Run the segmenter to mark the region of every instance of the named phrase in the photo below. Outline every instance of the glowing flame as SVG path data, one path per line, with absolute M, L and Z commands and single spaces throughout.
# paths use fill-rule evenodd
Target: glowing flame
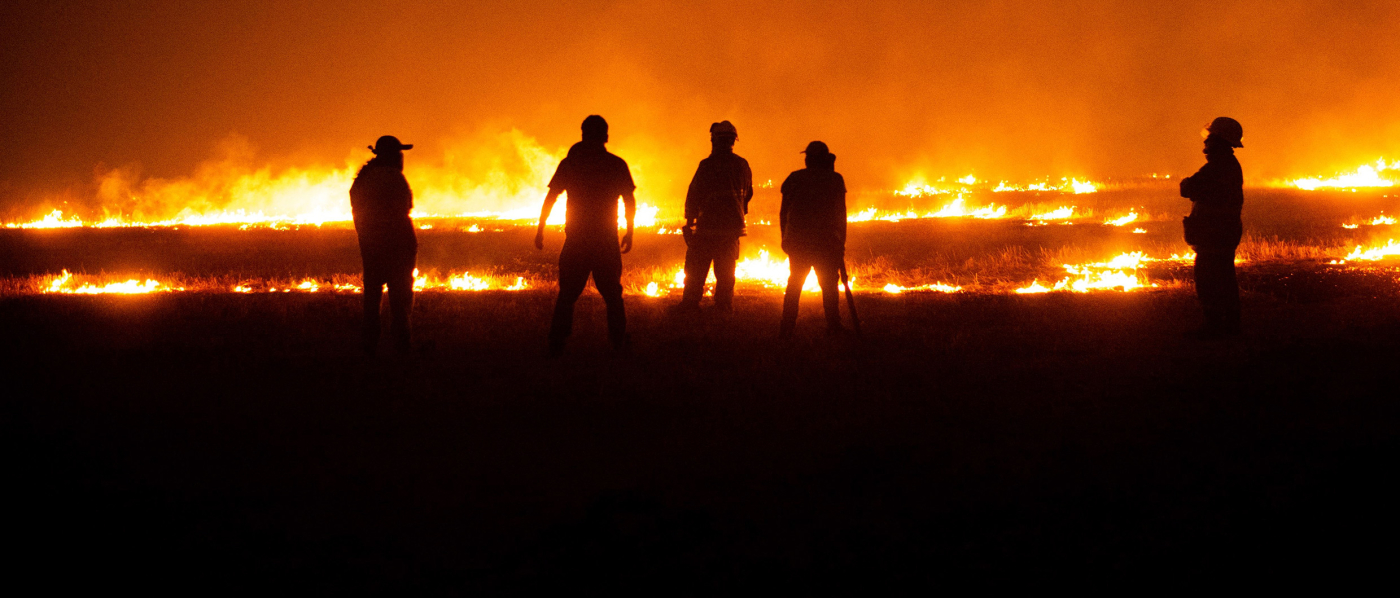
M 1095 193 L 1102 184 L 1092 182 L 1087 179 L 1083 181 L 1076 178 L 1060 178 L 1060 185 L 1053 185 L 1047 181 L 1045 182 L 1023 184 L 1009 183 L 1001 180 L 996 187 L 991 190 L 994 192 L 1015 192 L 1038 191 L 1046 192 L 1053 191 L 1078 194 Z
M 949 285 L 942 283 L 935 283 L 915 286 L 913 287 L 905 287 L 891 283 L 884 286 L 882 290 L 887 293 L 894 294 L 899 294 L 907 292 L 929 291 L 933 291 L 945 293 L 954 293 L 962 291 L 962 286 L 957 286 Z
M 1134 211 L 1129 212 L 1131 213 L 1115 219 L 1111 218 L 1104 221 L 1104 224 L 1112 226 L 1120 227 L 1138 220 L 1139 215 Z
M 1031 284 L 1023 288 L 1016 289 L 1015 292 L 1019 294 L 1049 293 L 1052 289 L 1044 286 L 1039 283 L 1037 278 Z
M 78 217 L 63 218 L 61 210 L 55 210 L 42 218 L 31 222 L 6 224 L 6 228 L 31 229 L 75 228 L 130 228 L 238 225 L 243 229 L 262 227 L 284 230 L 294 226 L 322 226 L 328 224 L 350 224 L 353 217 L 348 210 L 341 212 L 315 212 L 296 215 L 267 215 L 261 212 L 247 212 L 240 210 L 193 214 L 166 220 L 135 220 L 117 217 L 96 221 L 85 221 Z M 503 212 L 476 212 L 457 214 L 440 214 L 415 211 L 411 217 L 447 219 L 465 218 L 489 220 L 533 221 L 538 218 L 539 206 Z M 657 226 L 660 208 L 639 202 L 634 218 L 634 226 L 641 228 Z M 564 225 L 567 198 L 563 198 L 553 210 L 547 224 Z M 483 230 L 477 223 L 461 230 L 468 232 L 479 232 Z M 619 209 L 618 228 L 625 229 L 625 215 Z M 422 230 L 430 230 L 434 225 L 427 224 L 417 227 Z
M 1388 171 L 1400 170 L 1400 161 L 1387 164 L 1384 158 L 1380 158 L 1374 165 L 1362 165 L 1353 172 L 1340 174 L 1329 179 L 1313 178 L 1302 178 L 1291 181 L 1292 185 L 1300 189 L 1312 191 L 1321 188 L 1381 188 L 1394 186 L 1394 182 L 1382 177 L 1381 173 Z
M 1377 261 L 1389 257 L 1400 256 L 1400 245 L 1394 240 L 1390 238 L 1385 245 L 1368 248 L 1358 246 L 1347 256 L 1339 260 L 1335 260 L 1329 263 L 1336 264 L 1343 264 L 1350 261 Z
M 476 277 L 470 275 L 470 273 L 463 273 L 462 275 L 448 277 L 447 286 L 453 290 L 465 290 L 478 291 L 490 289 L 491 285 L 489 281 Z
M 63 219 L 63 214 L 61 210 L 54 210 L 42 218 L 32 222 L 16 224 L 7 224 L 7 228 L 70 228 L 83 226 L 82 220 L 76 217 L 68 219 Z
M 98 285 L 86 283 L 76 287 L 72 287 L 73 275 L 64 269 L 61 274 L 52 278 L 48 285 L 42 290 L 43 293 L 76 294 L 94 295 L 101 294 L 147 294 L 162 291 L 178 291 L 184 288 L 164 285 L 154 280 L 147 279 L 143 282 L 133 279 L 121 282 L 114 282 L 103 285 Z
M 224 144 L 225 157 L 201 164 L 193 176 L 182 179 L 140 179 L 130 170 L 118 169 L 99 175 L 97 199 L 104 209 L 119 213 L 90 221 L 56 210 L 32 222 L 6 223 L 6 228 L 142 227 L 237 225 L 248 227 L 281 227 L 351 222 L 348 190 L 365 155 L 363 149 L 348 157 L 342 167 L 290 168 L 275 172 L 268 166 L 255 166 L 245 140 L 232 139 Z M 547 183 L 567 149 L 546 150 L 532 138 L 514 129 L 458 147 L 448 147 L 441 166 L 413 159 L 404 171 L 415 192 L 415 218 L 466 218 L 532 221 L 537 218 Z M 637 227 L 655 227 L 660 209 L 639 200 L 636 218 Z M 566 197 L 554 210 L 548 224 L 564 224 Z M 633 171 L 640 189 L 647 188 L 641 168 Z M 619 228 L 625 225 L 619 213 Z
M 1141 252 L 1132 252 L 1119 255 L 1106 262 L 1075 265 L 1066 264 L 1062 266 L 1069 275 L 1050 287 L 1040 284 L 1037 278 L 1031 285 L 1015 290 L 1019 294 L 1042 293 L 1056 291 L 1088 292 L 1092 290 L 1115 290 L 1130 291 L 1156 285 L 1144 283 L 1136 271 L 1146 263 L 1158 260 L 1148 257 Z M 1174 255 L 1172 259 L 1180 259 Z
M 1070 219 L 1074 217 L 1074 211 L 1077 206 L 1064 206 L 1048 212 L 1034 215 L 1031 219 L 1038 220 L 1059 220 Z
M 1096 185 L 1086 180 L 1081 182 L 1077 179 L 1071 179 L 1069 185 L 1075 194 L 1095 193 L 1097 189 Z
M 903 189 L 894 191 L 894 195 L 916 198 L 934 195 L 951 193 L 955 190 L 941 188 L 919 181 L 910 181 Z M 946 181 L 946 177 L 938 179 L 938 182 Z
M 980 208 L 969 209 L 965 207 L 963 199 L 960 197 L 928 217 L 940 218 L 951 217 L 971 217 L 981 219 L 1003 218 L 1007 211 L 1007 207 L 991 205 Z
M 741 281 L 759 283 L 766 287 L 786 288 L 790 270 L 788 259 L 779 262 L 771 259 L 767 250 L 760 250 L 757 257 L 741 260 L 736 266 L 736 278 Z M 820 290 L 814 271 L 808 273 L 803 285 L 803 292 L 809 292 Z
M 912 210 L 901 213 L 880 212 L 875 208 L 870 208 L 858 213 L 848 215 L 848 221 L 855 222 L 861 222 L 874 220 L 896 222 L 909 219 L 969 217 L 979 219 L 995 219 L 1007 217 L 1007 206 L 990 205 L 978 208 L 968 208 L 960 194 L 958 198 L 934 212 L 919 213 Z

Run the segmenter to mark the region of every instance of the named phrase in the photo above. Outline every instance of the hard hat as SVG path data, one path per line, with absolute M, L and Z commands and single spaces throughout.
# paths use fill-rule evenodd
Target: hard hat
M 1242 142 L 1243 131 L 1240 123 L 1232 118 L 1228 117 L 1218 117 L 1206 126 L 1205 130 L 1221 139 L 1230 143 L 1232 147 L 1243 147 Z
M 727 120 L 711 124 L 709 131 L 712 135 L 725 135 L 732 136 L 737 138 L 737 128 Z
M 813 141 L 807 145 L 806 149 L 801 152 L 810 155 L 825 155 L 830 153 L 827 145 L 821 141 Z

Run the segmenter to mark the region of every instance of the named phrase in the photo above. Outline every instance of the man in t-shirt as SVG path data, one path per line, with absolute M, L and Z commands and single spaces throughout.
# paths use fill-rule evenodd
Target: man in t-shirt
M 582 141 L 573 145 L 551 179 L 542 210 L 535 239 L 536 249 L 543 249 L 545 224 L 560 194 L 567 192 L 565 238 L 559 261 L 559 292 L 549 335 L 548 355 L 556 357 L 562 354 L 565 342 L 571 332 L 574 306 L 592 274 L 595 287 L 606 302 L 609 338 L 615 351 L 622 353 L 629 349 L 621 282 L 621 254 L 631 251 L 636 205 L 634 194 L 635 186 L 625 161 L 607 151 L 608 125 L 601 116 L 591 115 L 582 122 Z M 617 201 L 621 196 L 625 207 L 626 231 L 619 245 L 617 234 Z
M 809 272 L 815 270 L 822 294 L 829 335 L 843 332 L 839 313 L 838 274 L 843 262 L 847 227 L 845 198 L 846 189 L 842 175 L 834 171 L 835 156 L 822 141 L 812 141 L 804 151 L 806 168 L 790 174 L 781 186 L 780 224 L 783 250 L 789 255 L 790 275 L 785 294 L 780 333 L 781 338 L 790 338 L 796 325 L 802 287 Z
M 412 193 L 404 174 L 404 151 L 414 146 L 402 144 L 396 137 L 386 135 L 379 138 L 371 150 L 376 156 L 361 167 L 349 191 L 354 222 L 363 264 L 363 350 L 371 356 L 376 353 L 380 338 L 380 308 L 384 286 L 389 290 L 390 331 L 395 349 L 402 354 L 411 351 L 410 325 L 409 321 L 413 298 L 413 273 L 416 257 L 416 238 L 410 215 L 412 207 Z
M 687 247 L 685 263 L 685 285 L 682 301 L 674 307 L 681 312 L 694 312 L 698 310 L 712 262 L 716 280 L 714 295 L 715 309 L 721 313 L 731 312 L 740 238 L 746 234 L 745 219 L 753 192 L 751 169 L 746 160 L 733 152 L 738 130 L 728 120 L 710 126 L 712 153 L 700 163 L 687 192 L 685 207 L 686 224 L 683 231 Z

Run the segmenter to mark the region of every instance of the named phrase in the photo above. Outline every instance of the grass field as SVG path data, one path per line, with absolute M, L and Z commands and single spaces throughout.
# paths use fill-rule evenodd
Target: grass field
M 180 593 L 610 593 L 629 590 L 661 595 L 891 593 L 897 589 L 993 588 L 1059 582 L 1138 588 L 1207 583 L 1225 576 L 1254 587 L 1312 581 L 1335 587 L 1384 575 L 1397 525 L 1393 484 L 1400 418 L 1393 396 L 1400 345 L 1400 287 L 1394 265 L 1334 266 L 1325 257 L 1386 230 L 1342 229 L 1339 224 L 1381 211 L 1390 197 L 1334 198 L 1305 213 L 1301 197 L 1258 203 L 1242 275 L 1246 334 L 1242 339 L 1202 343 L 1184 338 L 1199 316 L 1189 283 L 1138 291 L 1024 296 L 1000 292 L 860 294 L 865 340 L 823 337 L 817 297 L 807 295 L 796 343 L 776 340 L 780 298 L 774 291 L 742 286 L 733 317 L 678 320 L 666 315 L 670 299 L 628 295 L 633 356 L 608 354 L 601 301 L 591 291 L 580 301 L 574 341 L 563 360 L 543 359 L 551 290 L 419 293 L 415 309 L 418 354 L 367 360 L 357 345 L 358 295 L 344 293 L 235 294 L 219 286 L 250 278 L 344 277 L 357 270 L 353 233 L 345 230 L 148 230 L 0 231 L 6 292 L 0 292 L 6 388 L 0 420 L 11 509 L 5 535 L 21 551 L 11 570 L 54 589 L 128 587 Z M 1095 224 L 1036 227 L 1011 222 L 925 221 L 852 225 L 851 257 L 869 277 L 1029 280 L 1070 260 L 1179 243 L 1173 221 L 1161 217 L 1140 235 Z M 548 281 L 553 254 L 528 250 L 529 229 L 466 233 L 434 229 L 422 233 L 421 266 L 532 272 Z M 191 292 L 125 296 L 56 296 L 25 291 L 32 278 L 58 271 L 136 273 L 220 282 Z M 637 271 L 680 263 L 678 237 L 644 236 L 626 263 Z M 1153 280 L 1189 280 L 1189 270 L 1165 264 Z M 750 247 L 773 242 L 773 231 L 756 226 Z
M 432 348 L 412 358 L 367 360 L 354 351 L 356 296 L 167 294 L 141 297 L 16 297 L 0 300 L 9 371 L 4 417 L 13 518 L 6 535 L 25 550 L 16 571 L 66 571 L 48 587 L 133 584 L 145 588 L 341 592 L 632 588 L 660 594 L 855 592 L 973 582 L 989 587 L 1058 580 L 1198 582 L 1217 576 L 1330 579 L 1376 574 L 1389 562 L 1376 547 L 1397 532 L 1391 491 L 1398 425 L 1393 389 L 1400 325 L 1395 293 L 1378 296 L 1364 284 L 1337 285 L 1324 274 L 1288 279 L 1293 290 L 1247 293 L 1245 339 L 1203 345 L 1181 337 L 1197 315 L 1188 291 L 1036 297 L 914 295 L 863 300 L 867 341 L 822 338 L 813 299 L 792 346 L 776 342 L 777 296 L 744 294 L 731 320 L 671 321 L 661 300 L 628 300 L 636 351 L 631 359 L 607 356 L 600 301 L 585 296 L 571 354 L 559 362 L 541 359 L 549 293 L 422 294 L 416 310 L 420 342 Z

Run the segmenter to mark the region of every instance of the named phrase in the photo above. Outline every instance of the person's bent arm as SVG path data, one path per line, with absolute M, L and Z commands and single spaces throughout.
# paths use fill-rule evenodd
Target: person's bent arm
M 622 239 L 620 247 L 622 253 L 628 253 L 632 249 L 635 217 L 636 209 L 636 203 L 634 192 L 630 190 L 623 194 L 624 212 L 626 223 L 626 231 Z
M 534 243 L 536 248 L 542 250 L 544 245 L 544 235 L 546 223 L 561 192 L 551 189 L 546 196 L 538 223 L 537 232 Z

